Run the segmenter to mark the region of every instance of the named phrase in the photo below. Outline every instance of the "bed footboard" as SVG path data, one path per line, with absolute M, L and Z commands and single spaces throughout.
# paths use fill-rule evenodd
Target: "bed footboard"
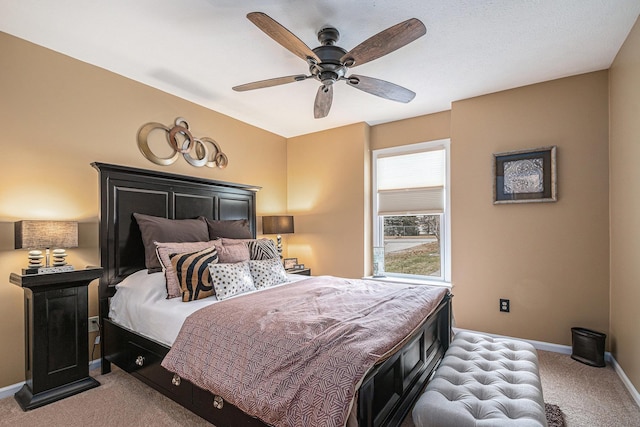
M 358 422 L 360 427 L 399 426 L 408 413 L 442 358 L 450 342 L 451 320 L 451 296 L 447 295 L 430 317 L 397 353 L 374 368 L 365 378 L 358 394 Z M 266 427 L 263 422 L 246 414 L 237 408 L 211 393 L 196 386 L 161 367 L 160 363 L 169 350 L 167 346 L 145 338 L 103 318 L 105 359 L 131 374 L 151 387 L 219 427 Z
M 369 373 L 363 382 L 358 394 L 358 416 L 359 426 L 375 427 L 384 426 L 400 426 L 403 421 L 442 359 L 451 339 L 451 295 L 447 295 L 432 315 L 400 350 Z

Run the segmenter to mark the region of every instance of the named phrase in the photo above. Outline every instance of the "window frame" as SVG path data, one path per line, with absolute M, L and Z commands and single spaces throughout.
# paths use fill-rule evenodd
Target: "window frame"
M 445 154 L 444 211 L 441 215 L 441 235 L 440 239 L 441 251 L 441 277 L 385 272 L 385 279 L 395 279 L 413 281 L 421 283 L 451 284 L 451 256 L 450 185 L 450 138 L 380 149 L 372 150 L 372 218 L 373 234 L 372 239 L 373 247 L 379 247 L 384 246 L 384 222 L 383 217 L 378 215 L 377 161 L 379 157 L 385 157 L 410 154 L 443 149 Z

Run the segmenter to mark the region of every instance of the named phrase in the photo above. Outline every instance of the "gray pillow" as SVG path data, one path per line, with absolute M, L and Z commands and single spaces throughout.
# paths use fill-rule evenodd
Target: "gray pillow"
M 145 265 L 150 273 L 163 270 L 156 254 L 156 249 L 155 242 L 171 242 L 175 243 L 186 242 L 204 242 L 209 241 L 209 235 L 206 222 L 203 217 L 195 219 L 186 219 L 174 220 L 161 217 L 147 215 L 138 213 L 134 213 L 133 215 L 140 229 L 145 250 Z
M 249 221 L 245 219 L 235 220 L 214 220 L 205 218 L 207 225 L 210 239 L 212 240 L 218 238 L 249 239 L 253 238 L 249 225 Z

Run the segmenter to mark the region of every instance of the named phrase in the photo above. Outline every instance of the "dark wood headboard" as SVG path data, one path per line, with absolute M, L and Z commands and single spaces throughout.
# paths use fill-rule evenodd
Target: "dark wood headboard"
M 260 187 L 219 181 L 101 163 L 96 162 L 91 165 L 98 170 L 100 178 L 100 259 L 104 272 L 99 284 L 100 318 L 108 317 L 108 299 L 115 291 L 115 285 L 134 272 L 145 268 L 144 259 L 144 248 L 139 228 L 132 214 L 135 212 L 172 219 L 184 219 L 202 216 L 212 219 L 248 219 L 254 238 L 256 234 L 256 219 L 255 196 Z

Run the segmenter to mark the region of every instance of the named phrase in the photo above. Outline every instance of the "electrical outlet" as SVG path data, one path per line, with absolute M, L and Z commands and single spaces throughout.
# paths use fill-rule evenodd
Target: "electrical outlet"
M 510 300 L 508 299 L 500 299 L 500 312 L 510 312 Z
M 99 332 L 99 317 L 97 316 L 92 316 L 94 317 L 89 317 L 88 333 L 89 332 Z

